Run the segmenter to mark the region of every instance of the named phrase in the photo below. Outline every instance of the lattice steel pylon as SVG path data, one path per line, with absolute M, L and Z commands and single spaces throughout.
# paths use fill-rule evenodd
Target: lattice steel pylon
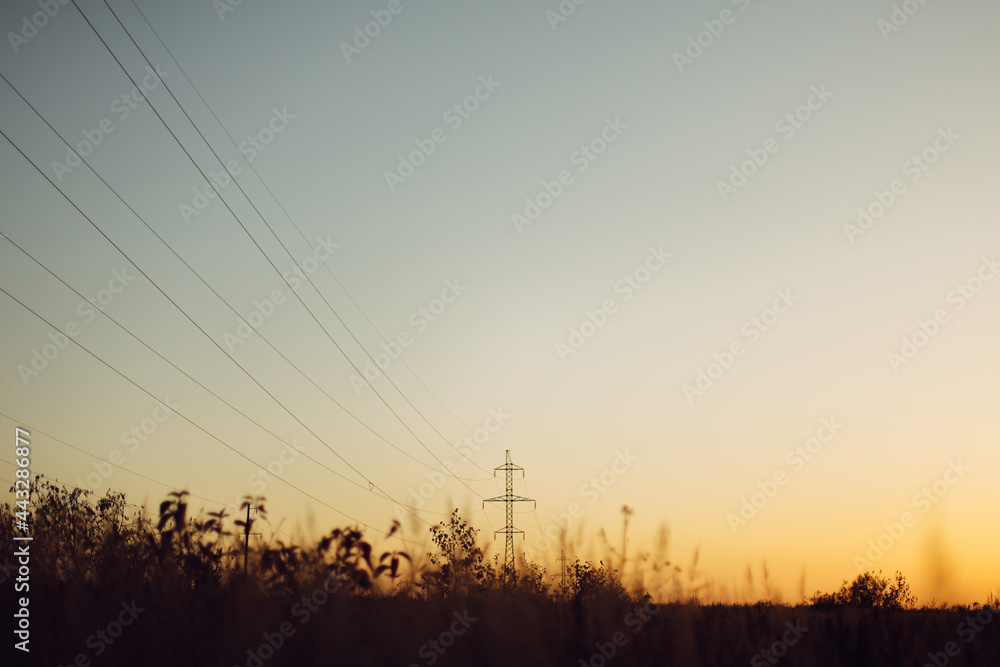
M 510 450 L 506 450 L 506 461 L 504 465 L 495 468 L 495 472 L 503 470 L 506 474 L 506 491 L 505 495 L 483 500 L 483 507 L 486 502 L 503 502 L 506 506 L 506 525 L 504 529 L 497 530 L 494 534 L 501 533 L 506 535 L 504 571 L 504 579 L 505 583 L 513 581 L 515 570 L 514 548 L 513 537 L 516 532 L 523 535 L 523 531 L 513 527 L 513 502 L 526 501 L 537 503 L 534 499 L 513 495 L 513 474 L 515 470 L 521 471 L 523 477 L 524 469 L 511 463 Z

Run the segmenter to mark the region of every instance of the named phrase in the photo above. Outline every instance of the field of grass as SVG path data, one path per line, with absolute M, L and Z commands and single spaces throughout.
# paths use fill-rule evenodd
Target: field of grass
M 672 592 L 660 605 L 641 590 L 626 590 L 610 568 L 577 559 L 571 566 L 568 586 L 553 588 L 551 578 L 539 566 L 523 562 L 514 581 L 475 548 L 476 531 L 455 515 L 432 534 L 431 554 L 376 553 L 360 532 L 351 528 L 333 530 L 317 544 L 298 545 L 275 542 L 251 549 L 247 576 L 236 524 L 218 515 L 188 517 L 183 494 L 174 494 L 159 507 L 158 520 L 125 519 L 125 498 L 116 493 L 97 500 L 38 479 L 34 482 L 29 592 L 14 592 L 17 570 L 12 544 L 15 507 L 3 505 L 0 530 L 5 568 L 0 587 L 6 625 L 2 664 L 75 665 L 206 665 L 259 667 L 277 665 L 560 665 L 809 666 L 1000 665 L 1000 623 L 994 622 L 995 599 L 974 608 L 916 608 L 901 576 L 892 581 L 868 574 L 836 591 L 795 606 L 763 602 L 742 605 L 701 603 L 675 579 L 664 581 Z M 22 595 L 30 595 L 31 653 L 13 650 L 10 612 Z

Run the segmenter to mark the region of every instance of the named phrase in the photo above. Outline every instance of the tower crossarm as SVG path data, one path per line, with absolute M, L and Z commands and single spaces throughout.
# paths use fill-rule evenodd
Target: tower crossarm
M 527 502 L 531 502 L 537 504 L 534 499 L 516 495 L 505 496 L 507 495 L 483 500 L 483 503 L 492 502 L 518 502 L 522 501 Z

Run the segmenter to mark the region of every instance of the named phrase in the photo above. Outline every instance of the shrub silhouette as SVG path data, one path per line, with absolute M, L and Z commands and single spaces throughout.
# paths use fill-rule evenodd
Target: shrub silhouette
M 488 586 L 496 584 L 500 573 L 485 560 L 483 551 L 477 546 L 476 539 L 479 530 L 474 528 L 461 518 L 456 507 L 444 526 L 434 526 L 431 530 L 433 543 L 438 547 L 438 553 L 429 554 L 429 560 L 438 570 L 424 574 L 425 587 L 446 595 L 457 592 L 467 592 L 470 588 Z
M 578 557 L 573 564 L 568 567 L 568 592 L 573 601 L 598 600 L 609 598 L 622 600 L 627 599 L 626 592 L 620 583 L 617 575 L 617 571 L 605 566 L 602 560 L 597 567 L 589 562 L 581 562 Z
M 878 573 L 864 572 L 849 584 L 845 579 L 839 591 L 826 594 L 818 592 L 809 600 L 813 606 L 842 606 L 868 608 L 906 609 L 913 607 L 916 602 L 916 597 L 912 595 L 910 587 L 901 573 L 896 572 L 894 582 L 881 576 L 881 571 Z

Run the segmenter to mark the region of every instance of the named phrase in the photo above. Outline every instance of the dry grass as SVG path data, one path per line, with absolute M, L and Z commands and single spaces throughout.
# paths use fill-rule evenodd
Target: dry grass
M 566 590 L 552 589 L 549 578 L 538 565 L 524 564 L 516 581 L 505 581 L 502 572 L 477 549 L 476 531 L 456 516 L 432 535 L 433 554 L 376 553 L 357 529 L 334 529 L 316 545 L 274 543 L 252 550 L 248 577 L 243 575 L 239 527 L 220 514 L 189 517 L 183 493 L 173 494 L 160 506 L 159 521 L 125 519 L 125 497 L 113 493 L 95 502 L 85 494 L 36 480 L 33 489 L 31 588 L 32 651 L 29 664 L 66 665 L 82 653 L 93 665 L 308 665 L 329 663 L 353 665 L 487 665 L 694 665 L 715 666 L 772 664 L 760 652 L 792 636 L 796 643 L 777 647 L 779 664 L 791 666 L 862 665 L 923 665 L 953 641 L 959 652 L 948 665 L 1000 665 L 1000 622 L 970 625 L 967 618 L 994 614 L 995 599 L 982 608 L 914 609 L 904 604 L 863 606 L 855 599 L 824 595 L 820 605 L 740 604 L 699 604 L 696 597 L 703 584 L 658 555 L 640 558 L 645 574 L 625 591 L 612 568 L 576 559 Z M 112 623 L 131 600 L 145 610 L 109 644 L 94 639 L 96 631 Z M 0 542 L 11 559 L 12 507 L 0 506 Z M 651 607 L 642 587 L 669 592 L 671 603 Z M 15 593 L 10 577 L 0 585 L 5 610 L 14 608 Z M 269 652 L 266 637 L 281 648 Z M 802 638 L 788 634 L 796 626 Z

